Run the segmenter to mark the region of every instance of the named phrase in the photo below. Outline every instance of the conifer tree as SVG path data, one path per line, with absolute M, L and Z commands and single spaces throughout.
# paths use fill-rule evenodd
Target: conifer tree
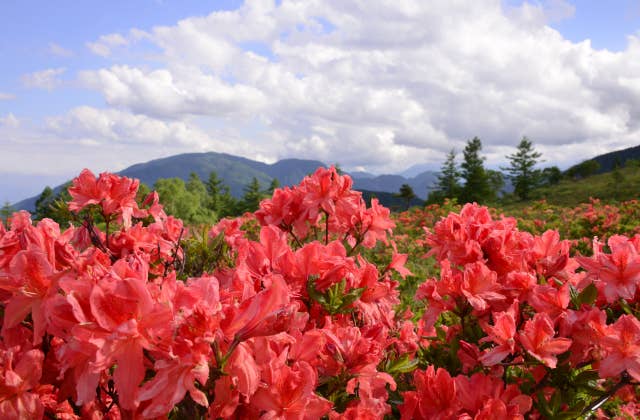
M 50 186 L 46 186 L 38 198 L 35 203 L 35 207 L 34 218 L 40 220 L 46 218 L 52 218 L 53 214 L 53 210 L 51 207 L 55 200 L 55 196 L 53 191 Z
M 468 141 L 463 152 L 463 161 L 461 165 L 461 177 L 464 181 L 464 185 L 461 192 L 460 198 L 460 202 L 475 202 L 480 203 L 485 201 L 493 196 L 487 173 L 484 167 L 484 157 L 480 156 L 482 145 L 481 141 L 477 136 Z
M 278 179 L 277 178 L 273 178 L 266 192 L 267 195 L 271 196 L 275 190 L 276 189 L 280 187 L 280 183 Z
M 206 188 L 209 196 L 208 207 L 217 214 L 219 218 L 236 215 L 237 202 L 230 193 L 229 187 L 225 185 L 222 179 L 218 177 L 217 172 L 211 171 L 206 184 Z
M 514 187 L 514 193 L 522 200 L 528 199 L 531 191 L 539 185 L 541 179 L 541 175 L 540 171 L 534 169 L 535 165 L 540 162 L 541 153 L 537 152 L 533 147 L 532 143 L 527 137 L 523 137 L 518 146 L 516 153 L 507 156 L 510 163 L 508 167 L 503 169 L 507 171 L 507 176 L 511 181 Z
M 396 196 L 405 200 L 406 208 L 407 209 L 409 208 L 411 200 L 415 198 L 416 198 L 416 196 L 412 188 L 409 184 L 402 184 L 402 185 L 399 190 L 399 193 L 395 194 Z
M 460 183 L 459 185 L 460 173 L 455 162 L 456 156 L 455 149 L 452 149 L 447 155 L 447 157 L 441 168 L 441 171 L 436 185 L 436 189 L 441 197 L 452 199 L 457 197 L 460 191 Z
M 8 224 L 8 220 L 10 217 L 15 211 L 15 210 L 7 200 L 2 207 L 0 209 L 0 219 L 5 226 Z
M 257 210 L 260 202 L 264 196 L 262 192 L 260 184 L 257 178 L 253 176 L 251 183 L 247 185 L 244 189 L 244 194 L 240 203 L 239 202 L 240 212 L 253 212 Z

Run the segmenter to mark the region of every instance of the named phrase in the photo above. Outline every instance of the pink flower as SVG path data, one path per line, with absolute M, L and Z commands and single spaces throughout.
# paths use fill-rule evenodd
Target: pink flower
M 108 173 L 101 173 L 97 179 L 89 169 L 84 169 L 80 175 L 73 180 L 73 184 L 68 190 L 73 199 L 69 204 L 69 210 L 77 212 L 92 204 L 99 204 L 105 217 L 117 214 L 122 221 L 125 227 L 131 226 L 131 217 L 135 214 L 139 213 L 143 217 L 146 213 L 140 211 L 135 200 L 139 184 L 138 180 L 122 177 Z
M 492 326 L 480 324 L 488 336 L 480 340 L 483 342 L 492 341 L 498 345 L 492 348 L 481 356 L 480 361 L 486 366 L 492 366 L 500 362 L 506 357 L 514 352 L 516 344 L 515 338 L 516 330 L 516 320 L 518 308 L 518 303 L 516 300 L 510 311 L 506 312 L 493 313 L 494 325 Z
M 607 355 L 599 362 L 599 372 L 602 377 L 615 377 L 625 370 L 636 380 L 640 380 L 640 321 L 632 315 L 623 315 L 612 325 L 606 328 L 607 335 L 602 338 L 602 343 L 607 351 Z
M 557 363 L 556 355 L 566 352 L 571 346 L 572 340 L 567 338 L 554 338 L 555 334 L 553 323 L 549 316 L 545 313 L 536 313 L 533 319 L 526 322 L 524 327 L 524 331 L 519 332 L 519 336 L 521 344 L 531 355 L 551 368 L 555 368 Z
M 329 401 L 315 394 L 315 388 L 317 384 L 317 375 L 314 369 L 307 363 L 303 361 L 296 362 L 291 367 L 275 359 L 264 369 L 262 377 L 262 384 L 251 399 L 251 404 L 264 413 L 261 418 L 266 419 L 292 419 L 299 420 L 306 419 L 311 420 L 320 418 L 328 413 L 332 405 Z
M 458 401 L 456 397 L 456 388 L 455 383 L 448 372 L 444 369 L 440 368 L 436 371 L 431 364 L 425 371 L 415 370 L 414 377 L 415 391 L 407 391 L 402 393 L 404 401 L 399 407 L 400 413 L 402 419 L 435 419 L 453 419 L 459 408 Z
M 44 408 L 38 397 L 36 391 L 42 372 L 42 366 L 44 358 L 42 351 L 35 349 L 20 353 L 17 347 L 9 349 L 0 349 L 0 416 L 4 419 L 24 419 L 31 418 L 35 419 L 42 418 L 44 413 Z
M 21 284 L 20 289 L 15 292 L 8 302 L 5 309 L 3 328 L 3 335 L 5 330 L 13 327 L 21 322 L 30 312 L 33 320 L 34 334 L 34 344 L 39 344 L 45 332 L 46 324 L 44 309 L 43 305 L 45 300 L 55 294 L 57 290 L 55 286 L 60 275 L 55 272 L 44 253 L 33 246 L 28 250 L 19 251 L 12 260 L 10 266 L 10 278 L 14 279 L 15 284 Z M 2 288 L 2 282 L 0 282 L 0 288 Z
M 502 288 L 497 281 L 497 274 L 491 270 L 482 262 L 477 262 L 466 265 L 464 273 L 464 279 L 461 287 L 462 293 L 473 307 L 478 311 L 486 311 L 492 303 L 505 300 L 507 298 L 502 293 Z
M 602 244 L 594 240 L 594 254 L 592 258 L 578 257 L 578 261 L 588 272 L 588 278 L 593 279 L 600 292 L 604 294 L 605 299 L 609 303 L 615 302 L 619 297 L 629 300 L 633 300 L 640 280 L 640 257 L 633 241 L 624 236 L 614 235 L 609 239 L 608 244 L 611 250 L 611 254 L 602 253 Z
M 139 267 L 134 264 L 130 265 L 121 259 L 114 267 L 110 275 L 103 278 L 93 287 L 90 298 L 91 313 L 100 327 L 109 333 L 103 346 L 96 352 L 95 369 L 109 369 L 114 363 L 118 364 L 113 376 L 119 394 L 121 407 L 127 410 L 135 409 L 138 403 L 137 396 L 138 385 L 144 378 L 146 370 L 143 361 L 143 349 L 155 349 L 155 344 L 171 334 L 171 312 L 169 307 L 154 301 L 146 285 L 147 267 L 143 262 Z
M 287 311 L 290 309 L 286 306 L 289 302 L 289 290 L 282 277 L 274 274 L 270 276 L 271 281 L 271 285 L 254 296 L 245 300 L 238 307 L 229 307 L 222 323 L 221 327 L 227 337 L 241 341 L 257 335 L 265 330 L 268 326 L 276 321 L 283 310 Z

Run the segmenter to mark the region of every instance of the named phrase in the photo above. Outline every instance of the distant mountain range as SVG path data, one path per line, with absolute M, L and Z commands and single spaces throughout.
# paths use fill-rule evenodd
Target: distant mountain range
M 273 164 L 268 164 L 240 157 L 222 153 L 209 152 L 182 154 L 133 165 L 119 172 L 120 175 L 135 178 L 152 187 L 158 179 L 175 177 L 186 180 L 193 171 L 205 182 L 213 170 L 230 189 L 231 194 L 238 199 L 243 195 L 245 186 L 255 177 L 265 189 L 275 177 L 283 187 L 299 184 L 303 177 L 314 172 L 319 166 L 328 166 L 322 162 L 314 160 L 290 159 L 281 160 Z M 412 177 L 406 177 L 399 175 L 375 175 L 364 172 L 353 172 L 354 189 L 365 192 L 365 198 L 377 196 L 384 205 L 399 207 L 403 201 L 394 198 L 392 193 L 397 193 L 403 184 L 409 184 L 419 199 L 425 199 L 437 177 L 437 172 L 426 171 Z M 13 204 L 13 208 L 33 211 L 38 195 Z M 53 189 L 57 192 L 63 187 L 59 185 Z M 412 205 L 420 204 L 422 200 L 415 200 Z
M 282 186 L 291 186 L 299 183 L 303 177 L 314 172 L 319 166 L 328 166 L 322 162 L 314 160 L 290 159 L 281 160 L 273 164 L 268 164 L 228 154 L 209 152 L 182 154 L 133 165 L 119 172 L 120 175 L 137 178 L 152 188 L 157 179 L 177 177 L 186 180 L 191 172 L 195 172 L 203 181 L 207 180 L 210 173 L 214 170 L 229 188 L 232 195 L 237 198 L 243 195 L 245 186 L 255 177 L 265 189 L 275 177 Z M 433 188 L 437 180 L 438 172 L 424 169 L 429 166 L 419 164 L 411 167 L 400 174 L 392 175 L 376 175 L 360 171 L 349 173 L 353 179 L 355 189 L 363 192 L 366 198 L 376 195 L 384 205 L 397 208 L 404 204 L 392 194 L 398 192 L 402 184 L 409 184 L 418 198 L 412 205 L 419 205 Z M 640 159 L 640 145 L 601 155 L 591 158 L 600 164 L 599 173 L 611 171 L 616 163 L 623 165 L 628 159 Z M 38 195 L 13 204 L 13 208 L 33 211 Z M 55 193 L 61 189 L 62 184 L 54 188 Z

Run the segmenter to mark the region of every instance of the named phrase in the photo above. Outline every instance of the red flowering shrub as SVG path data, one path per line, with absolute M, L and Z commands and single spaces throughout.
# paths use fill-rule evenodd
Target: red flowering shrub
M 425 246 L 438 263 L 438 275 L 420 280 L 406 266 L 408 234 L 392 235 L 396 224 L 375 199 L 368 209 L 359 193 L 351 189 L 351 178 L 322 167 L 296 187 L 279 189 L 251 216 L 218 222 L 202 240 L 216 258 L 204 265 L 190 261 L 189 235 L 181 222 L 165 214 L 154 192 L 141 204 L 136 201 L 137 181 L 110 174 L 95 176 L 86 170 L 72 183 L 70 207 L 78 223 L 63 230 L 48 218 L 33 225 L 27 212 L 14 213 L 7 227 L 0 224 L 0 418 L 262 418 L 266 419 L 445 418 L 471 419 L 576 416 L 600 410 L 598 415 L 638 415 L 637 385 L 640 378 L 640 307 L 638 296 L 640 277 L 640 237 L 610 236 L 606 246 L 596 239 L 592 257 L 572 257 L 570 243 L 551 230 L 537 235 L 518 230 L 516 219 L 497 217 L 486 208 L 473 205 L 453 208 L 422 224 L 417 216 L 401 216 L 427 229 L 424 238 L 413 241 L 411 251 L 423 255 Z M 415 296 L 406 286 L 415 284 Z

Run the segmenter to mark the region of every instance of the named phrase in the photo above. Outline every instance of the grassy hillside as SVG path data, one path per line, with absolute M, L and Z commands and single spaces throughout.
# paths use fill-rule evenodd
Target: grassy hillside
M 640 198 L 640 167 L 626 167 L 619 170 L 591 176 L 580 180 L 564 179 L 558 184 L 534 190 L 531 196 L 531 201 L 545 200 L 551 204 L 570 207 L 574 207 L 581 203 L 588 202 L 590 198 L 597 198 L 605 202 L 615 202 L 631 200 Z M 504 204 L 505 208 L 522 206 L 530 204 L 530 202 L 513 202 Z

